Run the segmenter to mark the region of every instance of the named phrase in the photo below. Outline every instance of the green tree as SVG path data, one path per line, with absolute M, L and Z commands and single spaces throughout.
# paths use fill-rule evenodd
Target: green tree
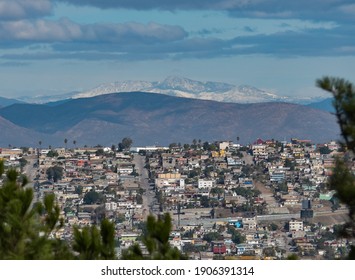
M 172 149 L 177 147 L 178 145 L 174 142 L 175 143 L 170 143 L 169 145 L 169 149 L 172 150 Z
M 0 177 L 1 177 L 3 173 L 4 175 L 5 168 L 4 167 L 4 163 L 1 159 L 0 162 Z
M 102 148 L 98 148 L 100 149 L 96 150 L 95 155 L 97 156 L 101 156 L 105 154 L 104 150 Z
M 212 151 L 216 151 L 217 150 L 217 146 L 215 144 L 211 144 L 208 149 L 208 150 Z
M 296 162 L 295 161 L 288 158 L 286 158 L 285 163 L 285 167 L 291 168 L 289 169 L 292 171 L 294 171 L 296 164 Z
M 56 166 L 49 167 L 46 172 L 48 180 L 53 180 L 55 182 L 62 179 L 63 175 L 63 168 L 59 166 L 56 165 Z
M 263 251 L 263 255 L 267 257 L 275 257 L 276 253 L 275 249 L 272 247 L 266 247 L 268 248 L 264 248 Z
M 288 187 L 286 182 L 278 182 L 275 188 L 276 191 L 278 192 L 287 193 L 288 191 Z
M 122 259 L 129 260 L 141 260 L 145 259 L 162 260 L 173 260 L 186 259 L 185 255 L 184 255 L 176 248 L 171 247 L 169 240 L 170 234 L 172 227 L 171 219 L 170 214 L 166 213 L 157 219 L 151 215 L 147 218 L 145 234 L 143 235 L 142 240 L 143 245 L 147 248 L 148 254 L 144 255 L 140 245 L 135 244 L 130 247 L 122 253 Z
M 51 158 L 55 157 L 58 157 L 59 155 L 57 151 L 50 150 L 47 154 L 47 157 L 53 157 Z
M 75 187 L 75 193 L 79 195 L 82 195 L 83 191 L 83 187 L 80 185 L 76 186 Z
M 200 172 L 199 172 L 195 169 L 191 170 L 188 174 L 188 178 L 191 178 L 189 179 L 194 178 L 198 176 L 199 176 Z
M 21 147 L 19 148 L 23 150 L 21 151 L 25 154 L 28 154 L 29 152 L 29 147 Z
M 351 163 L 348 159 L 354 157 L 355 151 L 355 88 L 353 84 L 341 78 L 325 77 L 324 78 L 317 80 L 317 85 L 321 88 L 333 94 L 333 105 L 335 109 L 335 114 L 340 128 L 342 139 L 341 143 L 349 157 L 337 158 L 333 174 L 330 178 L 329 182 L 330 188 L 336 191 L 336 195 L 342 203 L 346 204 L 349 210 L 349 215 L 350 221 L 344 225 L 342 232 L 342 236 L 353 238 L 355 237 L 355 175 L 351 171 L 349 167 Z M 350 259 L 355 259 L 355 246 L 352 244 L 349 256 Z
M 28 182 L 25 176 L 20 178 L 18 173 L 14 170 L 9 170 L 6 175 L 5 183 L 0 187 L 0 259 L 69 259 L 73 258 L 68 246 L 63 241 L 53 238 L 49 238 L 49 235 L 59 229 L 62 223 L 59 217 L 60 209 L 54 202 L 55 200 L 54 195 L 49 195 L 45 197 L 43 203 L 39 202 L 32 208 L 33 194 L 33 189 L 24 187 Z M 0 161 L 0 176 L 2 176 L 4 170 L 2 161 Z
M 275 231 L 279 229 L 279 227 L 277 224 L 273 223 L 270 223 L 272 224 L 269 224 L 268 228 L 270 229 L 268 230 Z
M 209 148 L 210 144 L 206 141 L 207 142 L 204 142 L 202 146 L 205 151 L 209 150 Z
M 65 145 L 65 149 L 67 149 L 68 138 L 67 140 L 65 137 L 64 141 Z
M 230 234 L 232 234 L 232 238 L 231 238 L 234 243 L 237 244 L 243 243 L 245 241 L 245 237 L 237 230 L 232 226 L 228 225 L 227 232 Z
M 210 195 L 214 196 L 218 196 L 219 197 L 223 195 L 224 193 L 224 189 L 219 187 L 213 187 L 210 191 Z
M 109 260 L 116 259 L 115 249 L 115 229 L 113 224 L 108 221 L 109 220 L 104 219 L 101 224 L 100 231 L 96 226 L 89 227 L 85 227 L 82 229 L 77 228 L 79 227 L 74 227 L 74 234 L 73 249 L 78 255 L 78 259 L 87 260 Z
M 83 202 L 86 204 L 93 204 L 100 203 L 104 201 L 104 196 L 102 194 L 92 190 L 88 192 L 84 195 Z
M 287 256 L 287 260 L 299 260 L 299 259 L 298 255 L 293 253 L 294 254 L 291 254 Z
M 205 208 L 211 207 L 210 206 L 210 198 L 207 196 L 201 196 L 200 201 L 201 206 Z
M 23 157 L 19 159 L 19 161 L 21 169 L 25 167 L 28 162 L 24 157 Z
M 137 204 L 143 204 L 143 199 L 142 195 L 138 194 L 136 196 L 136 200 Z
M 132 145 L 133 142 L 131 138 L 127 137 L 126 137 L 122 139 L 121 143 L 119 143 L 119 148 L 121 151 L 124 150 L 129 150 Z
M 9 170 L 6 175 L 5 182 L 0 188 L 0 259 L 62 259 L 66 260 L 73 259 L 99 259 L 104 260 L 115 259 L 115 226 L 104 218 L 99 228 L 95 226 L 82 228 L 74 227 L 74 241 L 70 244 L 57 238 L 50 237 L 58 231 L 63 225 L 63 221 L 60 217 L 60 209 L 55 202 L 55 196 L 52 194 L 45 197 L 43 202 L 38 202 L 33 207 L 33 190 L 25 187 L 28 181 L 26 177 L 22 177 L 14 170 Z M 169 238 L 172 226 L 170 215 L 167 213 L 157 219 L 150 215 L 147 220 L 145 233 L 141 239 L 149 254 L 145 256 L 138 245 L 131 246 L 123 255 L 123 259 L 183 259 L 187 258 L 176 248 L 172 248 L 169 243 Z M 0 178 L 4 172 L 4 163 L 0 160 Z
M 213 241 L 219 240 L 222 239 L 221 234 L 217 232 L 210 232 L 205 234 L 204 233 L 203 240 L 204 240 L 208 242 L 209 243 Z
M 192 146 L 195 150 L 196 148 L 197 140 L 195 139 L 193 139 L 192 143 L 194 144 Z
M 320 154 L 327 154 L 331 153 L 331 149 L 330 151 L 329 147 L 325 146 L 321 147 L 319 149 Z

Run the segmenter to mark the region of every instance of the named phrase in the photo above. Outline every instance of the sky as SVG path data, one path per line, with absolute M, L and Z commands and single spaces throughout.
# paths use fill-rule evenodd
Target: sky
M 53 0 L 0 0 L 0 96 L 11 97 L 38 95 L 63 94 L 74 91 L 84 91 L 104 83 L 128 80 L 161 81 L 169 76 L 175 75 L 201 81 L 214 81 L 253 86 L 284 96 L 316 96 L 325 94 L 315 86 L 316 79 L 329 75 L 345 78 L 355 83 L 355 4 L 353 0 L 300 0 L 294 1 L 274 0 Z

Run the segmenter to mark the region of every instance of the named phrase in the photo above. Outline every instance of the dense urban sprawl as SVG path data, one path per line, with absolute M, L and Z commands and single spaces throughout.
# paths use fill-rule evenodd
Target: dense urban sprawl
M 346 257 L 351 240 L 337 238 L 340 226 L 348 220 L 348 210 L 340 204 L 328 186 L 328 178 L 331 174 L 336 155 L 345 155 L 335 141 L 323 144 L 314 144 L 309 141 L 294 139 L 290 141 L 263 140 L 259 139 L 249 146 L 230 141 L 204 142 L 195 139 L 191 144 L 172 143 L 167 147 L 130 147 L 133 142 L 126 138 L 118 147 L 76 147 L 75 140 L 72 148 L 0 148 L 0 159 L 4 160 L 6 168 L 16 168 L 28 176 L 35 191 L 35 200 L 41 200 L 47 193 L 54 193 L 66 225 L 55 233 L 55 237 L 65 240 L 73 239 L 73 225 L 81 227 L 100 223 L 104 217 L 115 223 L 118 254 L 134 243 L 140 243 L 140 237 L 143 233 L 143 225 L 150 213 L 156 216 L 169 212 L 174 222 L 169 243 L 193 259 L 285 259 L 294 256 L 304 259 L 332 259 Z

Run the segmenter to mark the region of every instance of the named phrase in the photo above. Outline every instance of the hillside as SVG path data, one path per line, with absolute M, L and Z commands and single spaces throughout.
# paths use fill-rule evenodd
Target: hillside
M 239 104 L 173 97 L 165 95 L 139 92 L 101 95 L 96 97 L 70 100 L 63 104 L 51 105 L 16 104 L 0 109 L 0 115 L 17 126 L 41 135 L 46 135 L 51 145 L 63 145 L 63 139 L 76 140 L 79 145 L 94 145 L 98 144 L 107 145 L 116 144 L 125 136 L 131 137 L 136 145 L 151 144 L 157 143 L 166 145 L 172 142 L 190 142 L 194 139 L 209 140 L 235 140 L 238 135 L 244 144 L 253 141 L 257 138 L 271 139 L 269 138 L 281 139 L 294 137 L 310 139 L 316 142 L 324 142 L 338 137 L 338 126 L 332 114 L 300 105 L 285 103 L 277 103 Z M 16 131 L 10 132 L 16 139 Z M 1 138 L 1 144 L 5 145 Z
M 0 108 L 3 107 L 5 107 L 13 104 L 20 103 L 24 103 L 24 102 L 14 99 L 9 98 L 5 98 L 0 96 Z
M 327 99 L 317 102 L 316 102 L 306 105 L 312 108 L 318 109 L 321 110 L 332 113 L 335 113 L 335 110 L 333 104 L 333 98 L 327 98 Z
M 47 135 L 40 133 L 36 132 L 36 131 L 18 126 L 5 119 L 0 116 L 0 147 L 8 147 L 9 145 L 18 147 L 23 146 L 28 146 L 37 147 L 39 141 L 46 140 L 47 144 L 53 142 L 51 135 Z

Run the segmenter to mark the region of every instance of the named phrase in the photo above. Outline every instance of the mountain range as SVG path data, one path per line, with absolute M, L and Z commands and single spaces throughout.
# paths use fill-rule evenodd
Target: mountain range
M 315 142 L 325 142 L 339 137 L 339 129 L 334 116 L 327 112 L 301 105 L 282 102 L 277 102 L 246 104 L 229 103 L 178 97 L 148 92 L 123 92 L 119 93 L 107 94 L 83 98 L 75 98 L 50 104 L 14 104 L 0 109 L 0 146 L 24 146 L 33 145 L 37 146 L 40 140 L 43 146 L 63 146 L 66 138 L 71 144 L 74 139 L 78 145 L 108 145 L 117 144 L 123 137 L 131 137 L 136 145 L 148 145 L 155 144 L 166 145 L 172 142 L 188 143 L 195 139 L 200 139 L 204 141 L 221 140 L 235 140 L 239 136 L 241 143 L 249 143 L 258 138 L 269 139 L 289 139 L 293 137 L 311 140 Z M 220 88 L 229 86 L 225 84 L 220 84 Z M 199 89 L 190 87 L 191 91 Z
M 256 88 L 256 87 L 244 85 L 238 86 L 226 83 L 216 82 L 203 82 L 176 76 L 171 76 L 162 81 L 149 82 L 147 81 L 124 81 L 102 84 L 92 89 L 82 92 L 72 92 L 61 95 L 53 95 L 45 96 L 41 95 L 29 97 L 19 97 L 20 101 L 28 103 L 35 103 L 40 104 L 65 100 L 81 98 L 86 98 L 113 93 L 124 92 L 134 92 L 136 91 L 158 93 L 178 97 L 182 97 L 223 102 L 244 103 L 277 102 L 285 102 L 301 104 L 307 104 L 325 99 L 325 96 L 313 97 L 293 97 L 281 96 L 274 93 Z
M 276 102 L 286 102 L 304 104 L 315 102 L 324 99 L 324 97 L 316 97 L 312 98 L 308 97 L 299 97 L 295 98 L 283 96 L 280 96 L 274 93 L 259 89 L 255 87 L 244 85 L 238 86 L 226 83 L 216 82 L 205 82 L 197 81 L 182 77 L 176 76 L 171 76 L 160 82 L 134 81 L 126 81 L 102 84 L 97 87 L 85 92 L 75 94 L 70 98 L 86 98 L 110 93 L 139 91 L 146 92 L 158 93 L 172 96 L 206 100 L 210 100 L 222 102 L 245 103 Z

